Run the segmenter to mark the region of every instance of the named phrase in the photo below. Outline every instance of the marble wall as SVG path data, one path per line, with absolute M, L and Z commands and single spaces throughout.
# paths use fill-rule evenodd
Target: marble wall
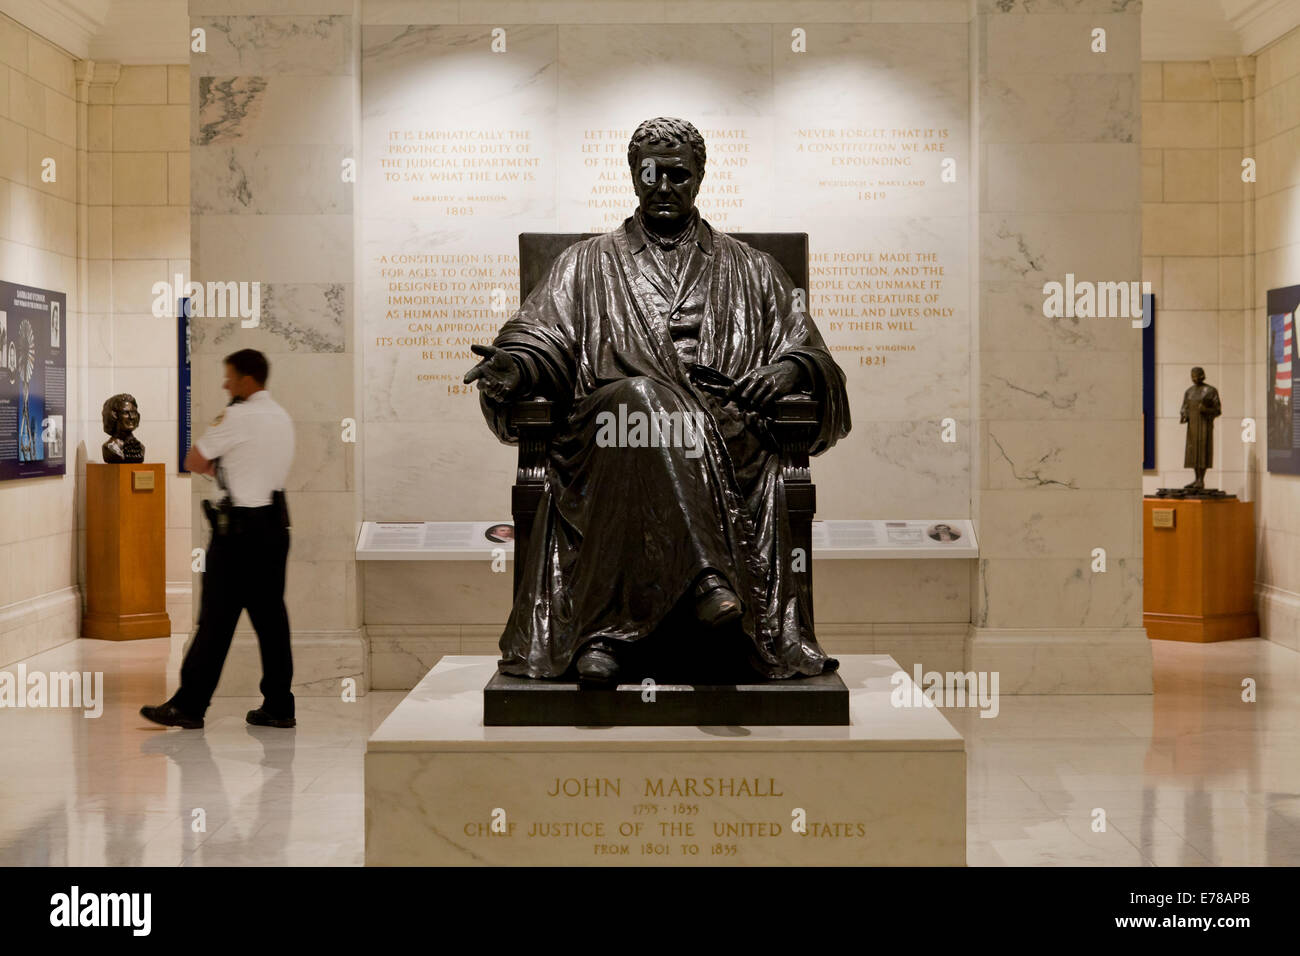
M 1140 335 L 1128 318 L 1051 319 L 1044 316 L 1044 282 L 1065 280 L 1067 272 L 1092 282 L 1140 280 L 1139 75 L 1140 3 L 1108 0 L 977 0 L 980 215 L 978 225 L 978 475 L 974 509 L 982 550 L 975 572 L 967 666 L 1000 670 L 1003 692 L 1151 692 L 1150 652 L 1142 626 L 1140 497 L 1141 479 Z M 1094 30 L 1105 33 L 1105 52 L 1095 48 Z M 1104 571 L 1093 549 L 1104 550 Z
M 514 459 L 483 426 L 475 392 L 458 383 L 473 361 L 468 342 L 488 341 L 518 303 L 517 236 L 522 231 L 600 232 L 617 226 L 636 207 L 625 159 L 626 138 L 640 120 L 653 115 L 686 115 L 701 128 L 711 154 L 699 202 L 704 216 L 720 229 L 807 231 L 813 259 L 810 298 L 814 316 L 847 373 L 855 417 L 852 435 L 814 466 L 822 515 L 836 519 L 968 514 L 971 464 L 968 261 L 970 195 L 966 181 L 941 182 L 941 160 L 969 166 L 968 26 L 965 22 L 811 23 L 805 29 L 809 53 L 791 51 L 791 26 L 752 15 L 732 24 L 536 24 L 507 28 L 505 54 L 491 53 L 491 24 L 366 25 L 363 37 L 363 294 L 366 415 L 365 516 L 373 521 L 499 517 L 509 501 L 484 499 L 483 486 L 507 487 Z M 865 288 L 885 296 L 883 280 L 904 272 L 936 289 L 929 304 L 862 306 Z M 940 421 L 958 421 L 959 442 L 939 442 Z M 884 263 L 886 253 L 906 253 L 910 263 Z M 492 309 L 492 290 L 505 292 L 505 308 Z M 881 157 L 903 160 L 907 166 L 871 166 Z
M 72 57 L 4 15 L 0 15 L 0 279 L 67 292 L 67 420 L 64 427 L 69 469 L 64 476 L 0 482 L 0 666 L 76 638 L 79 623 L 77 485 L 86 461 L 83 443 L 93 438 L 98 429 L 88 429 L 84 408 L 87 354 L 86 301 L 78 280 L 78 218 L 83 212 L 78 173 L 85 163 L 78 132 L 85 124 L 85 88 Z M 54 158 L 56 182 L 42 182 L 42 159 Z
M 271 364 L 268 389 L 296 421 L 296 454 L 287 487 L 293 527 L 285 593 L 294 640 L 296 694 L 340 694 L 342 678 L 354 678 L 361 693 L 367 688 L 368 655 L 362 632 L 354 548 L 360 520 L 356 446 L 347 423 L 361 420 L 361 386 L 354 332 L 354 183 L 348 180 L 344 161 L 357 157 L 358 72 L 354 3 L 331 0 L 191 0 L 191 27 L 205 30 L 207 51 L 190 56 L 191 253 L 194 282 L 259 282 L 261 307 L 258 325 L 245 328 L 240 317 L 196 317 L 193 326 L 193 421 L 196 436 L 226 403 L 221 384 L 222 356 L 245 346 L 265 352 Z M 255 695 L 260 669 L 255 641 L 245 614 L 218 693 Z M 206 543 L 206 525 L 197 503 L 214 490 L 206 479 L 195 479 L 191 514 L 196 544 Z M 202 576 L 195 574 L 196 609 Z

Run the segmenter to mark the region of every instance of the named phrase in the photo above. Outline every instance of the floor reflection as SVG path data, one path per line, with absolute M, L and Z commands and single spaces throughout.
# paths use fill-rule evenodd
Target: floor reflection
M 1152 696 L 1003 697 L 997 718 L 981 719 L 973 709 L 944 709 L 968 743 L 968 862 L 972 865 L 1091 865 L 1182 866 L 1300 865 L 1300 655 L 1263 640 L 1207 645 L 1153 642 L 1157 693 Z M 364 851 L 363 755 L 366 738 L 404 695 L 376 692 L 350 704 L 336 698 L 299 698 L 297 729 L 249 728 L 242 715 L 260 701 L 219 697 L 203 731 L 161 730 L 138 716 L 138 706 L 167 697 L 168 640 L 125 642 L 75 641 L 26 661 L 29 670 L 104 671 L 104 716 L 90 720 L 73 710 L 5 709 L 0 716 L 0 865 L 361 865 Z M 1241 699 L 1245 678 L 1255 681 L 1255 702 Z
M 1201 645 L 1153 640 L 1154 696 L 1003 697 L 999 718 L 986 721 L 970 710 L 944 710 L 968 741 L 968 862 L 972 865 L 1138 865 L 1145 866 L 1300 865 L 1300 655 L 1267 641 L 1253 640 Z M 1255 701 L 1242 700 L 1244 679 L 1255 684 Z
M 243 717 L 260 699 L 217 698 L 202 732 L 159 728 L 137 715 L 139 705 L 168 697 L 169 640 L 122 642 L 76 641 L 27 660 L 28 671 L 90 670 L 104 672 L 104 714 L 87 720 L 79 710 L 24 709 L 0 711 L 0 758 L 7 772 L 0 776 L 0 865 L 228 865 L 361 865 L 364 853 L 362 759 L 366 738 L 404 695 L 397 693 L 375 693 L 348 704 L 338 699 L 306 698 L 298 700 L 299 727 L 290 730 L 247 726 Z

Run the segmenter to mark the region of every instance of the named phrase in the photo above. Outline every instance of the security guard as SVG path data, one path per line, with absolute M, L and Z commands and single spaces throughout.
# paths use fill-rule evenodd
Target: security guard
M 180 689 L 165 704 L 141 707 L 141 715 L 158 724 L 200 729 L 220 676 L 241 611 L 246 608 L 258 638 L 263 668 L 263 706 L 246 714 L 248 724 L 286 728 L 295 726 L 289 622 L 283 597 L 289 540 L 289 525 L 284 490 L 293 458 L 294 430 L 290 417 L 265 388 L 270 368 L 266 357 L 256 350 L 244 349 L 225 357 L 223 387 L 231 394 L 231 403 L 189 450 L 185 464 L 192 473 L 213 476 L 229 495 L 216 505 L 204 500 L 204 509 L 213 527 L 206 558 L 198 630 L 182 664 Z

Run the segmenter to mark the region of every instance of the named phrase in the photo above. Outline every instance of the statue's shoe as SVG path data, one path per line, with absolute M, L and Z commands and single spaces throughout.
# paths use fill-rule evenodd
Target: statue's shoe
M 608 646 L 598 641 L 590 644 L 582 651 L 577 660 L 576 667 L 580 683 L 598 685 L 608 685 L 617 683 L 620 668 L 616 658 Z
M 714 573 L 704 577 L 696 587 L 696 614 L 699 620 L 713 628 L 720 628 L 739 619 L 742 613 L 740 600 L 724 579 Z

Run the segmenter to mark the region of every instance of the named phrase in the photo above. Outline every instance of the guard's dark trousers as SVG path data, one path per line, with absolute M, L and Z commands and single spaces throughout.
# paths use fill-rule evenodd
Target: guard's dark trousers
M 290 533 L 281 520 L 279 509 L 273 505 L 262 508 L 234 508 L 229 532 L 212 535 L 206 558 L 198 629 L 181 668 L 181 687 L 170 701 L 188 716 L 204 716 L 217 685 L 242 610 L 247 609 L 259 643 L 263 675 L 260 688 L 264 698 L 263 710 L 277 718 L 295 717 L 294 697 L 290 690 L 293 673 L 288 615 L 283 597 Z

